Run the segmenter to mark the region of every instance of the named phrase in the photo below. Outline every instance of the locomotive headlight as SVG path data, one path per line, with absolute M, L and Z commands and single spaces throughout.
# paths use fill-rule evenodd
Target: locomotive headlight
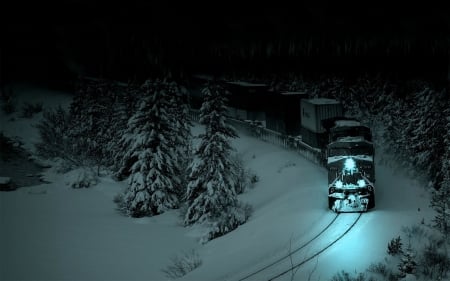
M 358 186 L 361 188 L 365 187 L 366 185 L 365 181 L 362 179 L 361 179 L 357 181 Z
M 354 171 L 355 167 L 356 169 L 356 164 L 354 160 L 351 158 L 347 158 L 344 163 L 344 169 L 348 171 Z
M 337 188 L 342 188 L 343 184 L 344 183 L 340 180 L 337 180 L 335 184 Z

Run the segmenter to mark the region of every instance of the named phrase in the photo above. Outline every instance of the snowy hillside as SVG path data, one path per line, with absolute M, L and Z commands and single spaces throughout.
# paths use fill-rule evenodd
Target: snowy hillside
M 202 230 L 198 227 L 183 227 L 177 209 L 154 217 L 137 219 L 122 216 L 115 209 L 113 197 L 127 185 L 123 182 L 116 182 L 106 175 L 94 188 L 75 190 L 66 185 L 65 175 L 57 174 L 50 168 L 46 173 L 46 177 L 52 183 L 20 188 L 12 192 L 0 192 L 0 280 L 168 280 L 162 270 L 171 264 L 171 257 L 194 249 L 202 261 L 202 265 L 179 280 L 238 280 L 274 261 L 310 239 L 322 230 L 336 215 L 327 208 L 327 178 L 325 169 L 312 163 L 293 152 L 242 134 L 231 143 L 244 159 L 244 164 L 259 176 L 259 181 L 254 188 L 241 195 L 240 200 L 252 204 L 254 211 L 249 221 L 232 232 L 203 245 L 198 242 Z M 402 233 L 402 227 L 430 222 L 433 214 L 429 207 L 429 194 L 420 183 L 410 179 L 402 172 L 377 164 L 376 187 L 377 204 L 374 210 L 364 214 L 349 233 L 317 257 L 304 265 L 295 274 L 295 280 L 328 280 L 337 272 L 343 269 L 350 272 L 363 271 L 373 262 L 382 261 L 386 255 L 386 247 L 388 242 Z M 1 127 L 8 135 L 21 137 L 26 147 L 31 149 L 37 137 L 36 130 L 32 126 L 37 119 L 15 118 L 11 119 L 1 115 Z M 304 260 L 348 227 L 355 214 L 343 214 L 339 224 L 315 243 L 292 256 L 294 264 Z M 24 88 L 18 91 L 21 101 L 42 98 L 45 107 L 60 103 L 66 106 L 70 101 L 70 96 Z M 269 279 L 287 268 L 269 268 L 264 279 Z M 202 132 L 202 126 L 196 125 L 191 129 L 195 136 Z M 278 280 L 291 280 L 288 272 Z

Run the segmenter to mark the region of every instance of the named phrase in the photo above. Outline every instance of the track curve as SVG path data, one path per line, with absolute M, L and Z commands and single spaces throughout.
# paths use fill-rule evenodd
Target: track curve
M 307 246 L 313 241 L 315 240 L 325 232 L 336 220 L 340 214 L 337 214 L 328 225 L 327 225 L 317 234 L 309 240 L 286 255 L 281 257 L 276 260 L 257 270 L 239 279 L 238 280 L 238 281 L 242 281 L 246 280 L 255 275 L 269 268 L 282 261 L 286 259 L 291 255 L 299 251 Z
M 323 237 L 325 233 L 330 233 L 330 237 L 333 233 L 333 230 L 336 231 L 342 226 L 342 222 L 337 218 L 344 217 L 344 224 L 350 214 L 337 214 L 323 229 L 310 239 L 292 250 L 287 254 L 280 257 L 266 265 L 245 275 L 244 277 L 240 277 L 237 281 L 252 280 L 274 280 L 282 276 L 287 273 L 300 267 L 304 264 L 313 259 L 322 253 L 344 237 L 357 223 L 362 215 L 362 213 L 358 213 L 354 219 L 346 223 L 350 225 L 342 232 L 339 230 L 339 235 L 323 246 L 317 246 L 318 249 L 311 255 L 306 258 L 303 258 L 301 262 L 298 262 L 293 265 L 291 263 L 291 259 L 293 259 L 294 255 L 298 254 L 308 246 L 319 240 L 318 238 Z M 272 276 L 273 276 L 269 278 L 266 276 Z M 273 272 L 279 272 L 276 274 Z
M 318 256 L 336 243 L 340 240 L 354 227 L 361 217 L 363 213 L 359 213 L 359 214 L 353 223 L 340 235 L 330 243 L 329 242 L 326 246 L 319 250 L 314 254 L 303 260 L 303 261 L 296 264 L 290 268 L 268 279 L 268 281 L 271 281 L 276 279 L 280 277 L 289 272 L 298 268 L 309 261 Z

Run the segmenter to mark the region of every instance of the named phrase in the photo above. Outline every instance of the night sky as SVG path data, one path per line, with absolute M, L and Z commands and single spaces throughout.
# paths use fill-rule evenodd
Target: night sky
M 370 2 L 358 5 L 343 5 L 337 1 L 313 1 L 286 4 L 276 3 L 254 5 L 214 2 L 203 4 L 139 1 L 126 1 L 120 4 L 71 0 L 52 4 L 52 10 L 39 4 L 24 3 L 20 1 L 2 10 L 6 13 L 4 39 L 1 44 L 1 74 L 3 83 L 20 79 L 29 79 L 58 82 L 72 79 L 79 74 L 123 80 L 142 79 L 150 75 L 168 72 L 190 74 L 198 72 L 240 72 L 275 73 L 280 72 L 331 73 L 391 72 L 408 76 L 423 76 L 446 79 L 448 62 L 447 56 L 450 20 L 448 9 L 421 5 L 397 7 Z

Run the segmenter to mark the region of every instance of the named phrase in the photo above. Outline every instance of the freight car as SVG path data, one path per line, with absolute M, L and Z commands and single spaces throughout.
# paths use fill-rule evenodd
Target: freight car
M 374 147 L 372 141 L 372 136 L 370 128 L 361 124 L 358 120 L 343 117 L 342 106 L 336 99 L 301 99 L 302 129 L 302 141 L 314 149 L 321 149 L 323 160 L 328 172 L 328 207 L 335 212 L 363 212 L 375 207 L 375 191 L 374 186 L 375 178 L 374 155 Z

